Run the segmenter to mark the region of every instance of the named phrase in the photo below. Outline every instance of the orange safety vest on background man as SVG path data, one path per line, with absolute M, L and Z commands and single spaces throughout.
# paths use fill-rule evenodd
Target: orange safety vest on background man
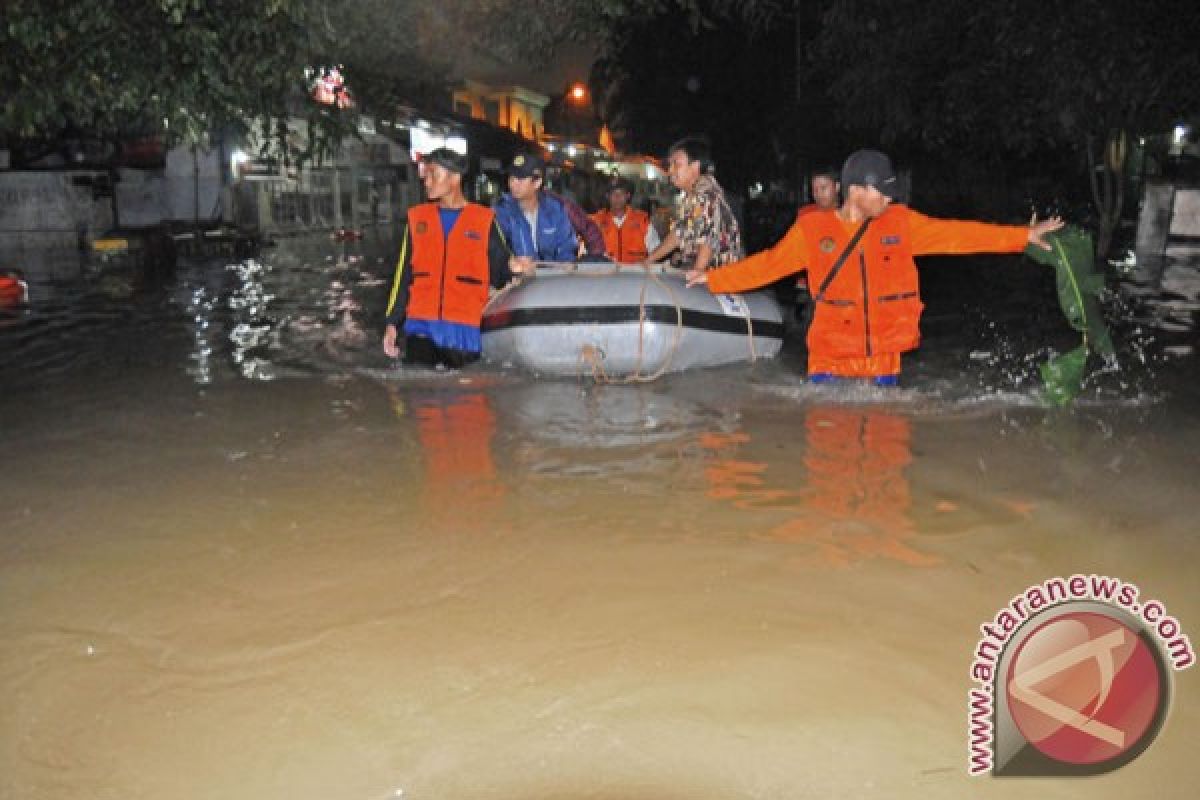
M 648 255 L 645 243 L 646 235 L 650 225 L 648 213 L 627 207 L 622 225 L 617 225 L 610 210 L 604 209 L 592 215 L 592 219 L 596 222 L 604 238 L 607 254 L 620 263 L 632 263 L 644 261 Z
M 1028 243 L 1028 227 L 931 218 L 895 203 L 872 222 L 817 304 L 808 336 L 809 371 L 849 375 L 894 374 L 899 368 L 899 354 L 917 347 L 920 338 L 919 321 L 922 309 L 914 254 L 1020 253 Z M 835 210 L 809 212 L 800 217 L 777 245 L 742 261 L 709 271 L 708 286 L 712 293 L 736 292 L 755 288 L 807 268 L 810 287 L 820 287 L 858 228 L 845 225 Z
M 437 205 L 432 202 L 413 206 L 408 212 L 409 228 L 413 250 L 411 256 L 411 280 L 406 316 L 417 319 L 440 320 L 478 327 L 488 298 L 489 280 L 488 242 L 494 216 L 490 209 L 471 203 L 465 205 L 458 220 L 447 237 L 443 233 Z

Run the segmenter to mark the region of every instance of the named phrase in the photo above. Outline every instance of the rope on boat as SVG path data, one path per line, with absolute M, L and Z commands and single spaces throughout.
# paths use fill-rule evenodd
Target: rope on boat
M 633 373 L 623 378 L 616 378 L 609 376 L 603 366 L 604 353 L 598 348 L 592 345 L 585 345 L 580 352 L 580 363 L 590 366 L 593 378 L 597 383 L 616 384 L 646 383 L 655 381 L 668 371 L 678 349 L 682 337 L 683 325 L 682 305 L 673 289 L 656 275 L 648 264 L 626 265 L 627 266 L 639 266 L 644 270 L 645 276 L 639 299 L 639 315 L 636 365 Z M 661 366 L 650 375 L 642 375 L 642 363 L 644 356 L 645 326 L 647 318 L 646 311 L 646 298 L 648 287 L 652 281 L 664 289 L 671 299 L 676 311 L 676 323 L 667 355 Z M 617 269 L 608 274 L 615 274 L 621 267 L 617 264 Z
M 744 310 L 747 326 L 748 341 L 750 354 L 750 363 L 757 362 L 757 357 L 756 348 L 754 342 L 753 319 L 750 313 L 749 304 L 747 301 L 744 305 Z

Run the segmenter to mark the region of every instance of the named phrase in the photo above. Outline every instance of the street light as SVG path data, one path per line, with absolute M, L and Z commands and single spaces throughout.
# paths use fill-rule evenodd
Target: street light
M 569 85 L 565 94 L 565 102 L 564 115 L 566 123 L 566 131 L 568 144 L 572 142 L 578 133 L 577 127 L 587 128 L 586 116 L 590 101 L 588 88 L 583 82 L 577 81 Z

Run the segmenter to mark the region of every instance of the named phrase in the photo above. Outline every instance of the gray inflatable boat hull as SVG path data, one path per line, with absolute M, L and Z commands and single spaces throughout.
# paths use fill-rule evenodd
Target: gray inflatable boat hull
M 779 354 L 784 334 L 782 311 L 772 295 L 762 291 L 736 295 L 712 295 L 704 286 L 685 287 L 683 274 L 673 270 L 625 268 L 617 272 L 612 264 L 582 264 L 572 270 L 540 268 L 536 274 L 494 296 L 484 312 L 482 322 L 483 353 L 485 360 L 541 373 L 558 375 L 601 374 L 611 377 L 642 376 L 770 358 Z

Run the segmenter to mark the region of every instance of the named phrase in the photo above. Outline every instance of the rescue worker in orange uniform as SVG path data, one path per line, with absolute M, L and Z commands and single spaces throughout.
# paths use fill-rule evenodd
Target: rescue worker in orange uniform
M 592 215 L 604 238 L 605 250 L 609 257 L 619 263 L 639 263 L 645 261 L 649 253 L 660 245 L 660 238 L 647 213 L 630 206 L 633 189 L 629 181 L 616 177 L 609 185 L 607 196 L 608 207 Z
M 532 259 L 512 257 L 491 209 L 467 202 L 462 191 L 462 177 L 466 169 L 466 158 L 447 148 L 436 149 L 421 160 L 422 182 L 430 202 L 410 207 L 389 301 L 383 349 L 390 358 L 401 356 L 398 340 L 403 329 L 405 362 L 459 368 L 478 359 L 482 349 L 480 325 L 490 286 L 502 287 L 517 273 L 533 271 Z
M 920 338 L 919 321 L 922 309 L 914 256 L 936 254 L 1019 253 L 1030 243 L 1049 250 L 1045 235 L 1064 227 L 1059 217 L 1018 226 L 930 218 L 894 201 L 898 195 L 899 182 L 889 158 L 877 150 L 858 150 L 847 159 L 840 175 L 846 198 L 837 210 L 815 211 L 799 217 L 782 240 L 769 250 L 709 272 L 689 271 L 688 284 L 706 283 L 712 293 L 742 292 L 762 286 L 798 271 L 807 270 L 816 308 L 808 337 L 808 375 L 815 383 L 844 378 L 870 378 L 878 385 L 896 385 L 901 367 L 901 354 L 917 347 Z

